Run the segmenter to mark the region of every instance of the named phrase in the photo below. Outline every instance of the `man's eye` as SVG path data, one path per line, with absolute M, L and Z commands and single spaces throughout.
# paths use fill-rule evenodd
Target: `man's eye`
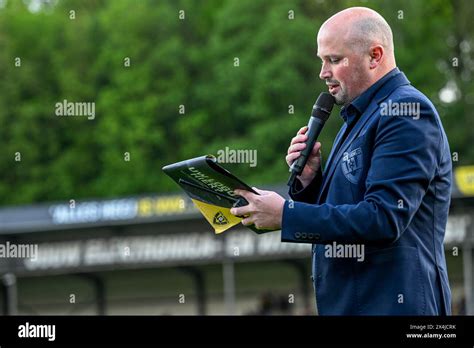
M 339 58 L 332 58 L 334 59 L 330 59 L 330 63 L 334 64 L 339 62 L 341 59 Z

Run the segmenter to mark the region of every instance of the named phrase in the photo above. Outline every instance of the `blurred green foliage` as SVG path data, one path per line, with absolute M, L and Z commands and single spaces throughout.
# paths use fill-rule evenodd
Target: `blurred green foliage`
M 160 172 L 163 165 L 229 148 L 258 150 L 258 165 L 253 168 L 246 164 L 224 165 L 248 183 L 256 186 L 287 182 L 288 169 L 284 159 L 290 140 L 301 126 L 306 124 L 314 100 L 325 87 L 318 77 L 320 63 L 316 56 L 316 34 L 321 24 L 335 12 L 351 6 L 368 6 L 378 11 L 387 19 L 394 33 L 397 63 L 414 85 L 432 99 L 439 111 L 449 137 L 452 152 L 458 153 L 459 164 L 474 164 L 473 132 L 473 27 L 474 7 L 469 0 L 395 1 L 201 0 L 74 0 L 40 1 L 2 0 L 0 4 L 0 136 L 2 148 L 0 159 L 0 204 L 5 205 L 96 197 L 108 197 L 149 192 L 177 191 L 177 186 Z M 55 115 L 55 104 L 65 99 L 71 102 L 95 102 L 95 120 L 84 117 L 59 117 Z M 327 156 L 336 133 L 342 123 L 335 110 L 322 135 L 323 156 Z M 445 104 L 439 99 L 442 90 L 456 94 L 456 100 Z M 184 106 L 185 114 L 179 113 L 180 105 Z M 289 113 L 290 104 L 294 107 L 294 114 Z

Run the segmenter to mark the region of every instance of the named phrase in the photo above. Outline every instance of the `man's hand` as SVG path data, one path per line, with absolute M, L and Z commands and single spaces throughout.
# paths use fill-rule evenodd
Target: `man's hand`
M 230 212 L 234 215 L 239 216 L 246 216 L 242 221 L 243 225 L 248 226 L 254 224 L 257 229 L 280 229 L 281 226 L 283 210 L 285 199 L 276 193 L 271 191 L 260 190 L 254 187 L 252 188 L 261 195 L 257 195 L 251 192 L 243 190 L 234 190 L 235 194 L 243 197 L 250 203 L 244 207 L 232 208 Z
M 321 142 L 316 142 L 309 156 L 305 166 L 300 176 L 297 177 L 301 182 L 304 188 L 313 180 L 321 165 Z M 306 126 L 300 129 L 295 137 L 291 141 L 286 158 L 287 164 L 291 167 L 292 163 L 300 157 L 301 153 L 306 147 L 305 141 L 307 140 L 307 135 L 305 134 L 309 128 Z

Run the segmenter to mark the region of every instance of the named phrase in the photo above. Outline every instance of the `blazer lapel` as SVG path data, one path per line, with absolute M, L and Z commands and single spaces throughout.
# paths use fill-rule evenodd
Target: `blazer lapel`
M 330 153 L 326 162 L 325 169 L 326 172 L 331 165 L 331 162 L 334 156 L 334 151 L 338 146 L 341 140 L 341 139 L 347 128 L 347 123 L 344 123 L 340 129 L 336 137 L 334 142 Z
M 316 201 L 318 205 L 325 191 L 328 187 L 329 182 L 337 167 L 338 159 L 343 154 L 358 135 L 363 128 L 372 117 L 379 109 L 379 104 L 387 98 L 392 92 L 394 90 L 400 86 L 411 84 L 402 72 L 397 75 L 384 87 L 378 92 L 374 98 L 374 102 L 370 104 L 368 109 L 363 113 L 353 128 L 336 154 L 331 153 L 330 157 L 328 159 L 328 164 L 324 173 L 323 178 L 322 186 Z M 344 134 L 340 132 L 338 136 Z M 335 142 L 336 146 L 337 142 Z

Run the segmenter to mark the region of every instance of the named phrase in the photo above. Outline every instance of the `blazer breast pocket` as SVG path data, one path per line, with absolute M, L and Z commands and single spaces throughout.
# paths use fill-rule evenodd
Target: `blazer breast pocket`
M 342 159 L 340 163 L 341 168 L 342 172 L 347 180 L 351 183 L 355 185 L 360 184 L 362 179 L 366 179 L 364 174 L 367 172 L 368 160 L 367 162 L 368 151 L 366 142 L 364 137 L 359 137 L 354 140 L 346 151 L 342 155 Z

